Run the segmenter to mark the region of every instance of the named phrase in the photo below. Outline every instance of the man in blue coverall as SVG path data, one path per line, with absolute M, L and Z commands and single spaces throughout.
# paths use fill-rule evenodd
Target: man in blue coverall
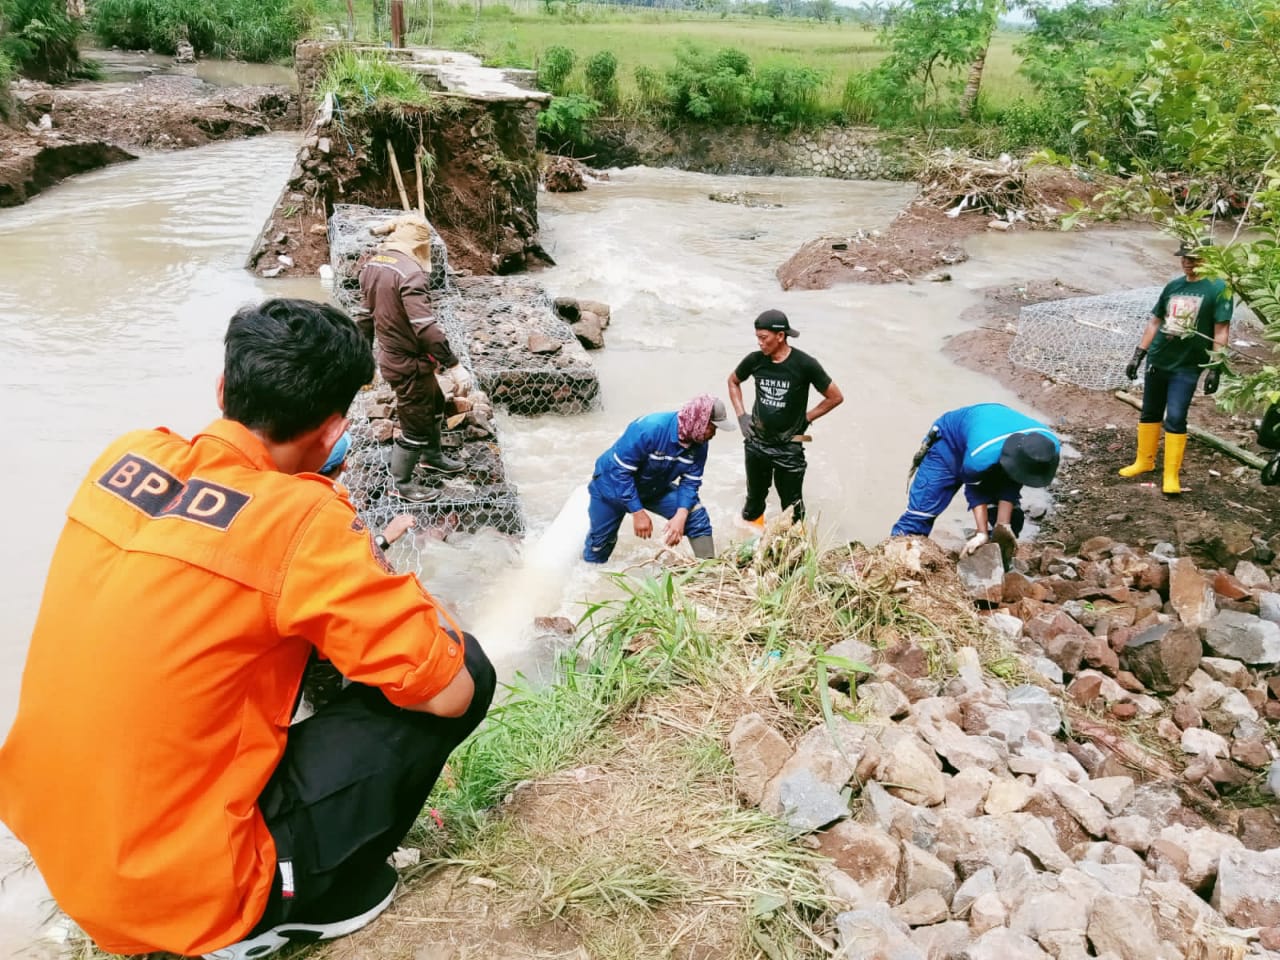
M 691 399 L 677 411 L 651 414 L 632 421 L 619 439 L 597 459 L 589 487 L 591 527 L 584 544 L 583 559 L 591 563 L 605 563 L 612 553 L 624 515 L 631 514 L 635 536 L 645 540 L 653 534 L 649 510 L 668 519 L 663 542 L 673 547 L 686 535 L 696 558 L 707 558 L 715 556 L 710 519 L 698 496 L 707 454 L 707 443 L 719 429 L 734 430 L 722 402 L 706 394 Z
M 989 540 L 989 504 L 996 504 L 995 525 L 1010 526 L 1019 503 L 1021 486 L 1045 487 L 1054 479 L 1059 463 L 1060 441 L 1047 426 L 1002 404 L 988 403 L 965 407 L 945 413 L 932 426 L 915 458 L 907 508 L 892 528 L 892 535 L 917 534 L 926 535 L 962 485 L 975 520 L 977 534 L 965 544 L 964 554 L 971 553 Z

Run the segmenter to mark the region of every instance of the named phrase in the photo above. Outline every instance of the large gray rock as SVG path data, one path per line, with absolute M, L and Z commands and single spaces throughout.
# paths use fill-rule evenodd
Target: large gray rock
M 1048 692 L 1034 685 L 1025 684 L 1014 687 L 1008 692 L 1007 701 L 1009 707 L 1026 715 L 1029 719 L 1033 728 L 1041 731 L 1051 737 L 1057 734 L 1061 726 L 1061 712 Z
M 1110 818 L 1102 802 L 1083 787 L 1070 781 L 1064 774 L 1052 767 L 1046 767 L 1037 778 L 1037 785 L 1042 789 L 1047 789 L 1065 810 L 1092 836 L 1101 837 L 1105 835 Z
M 1280 662 L 1280 624 L 1250 614 L 1232 610 L 1226 610 L 1219 613 L 1204 625 L 1204 642 L 1217 655 L 1236 659 L 1255 664 Z
M 799 770 L 785 778 L 780 785 L 779 794 L 780 817 L 796 832 L 806 832 L 814 830 L 848 815 L 849 811 L 848 801 L 839 789 L 815 777 L 811 771 Z
M 967 596 L 976 601 L 995 604 L 1000 602 L 1003 594 L 1004 568 L 999 546 L 993 543 L 988 543 L 969 555 L 960 557 L 957 566 L 957 571 L 961 585 Z
M 1280 926 L 1280 848 L 1261 852 L 1242 850 L 1227 850 L 1221 856 L 1211 902 L 1234 926 L 1242 928 Z
M 972 943 L 964 953 L 964 960 L 1052 960 L 1049 954 L 1042 950 L 1036 942 L 1025 936 L 1001 927 L 989 930 Z
M 966 916 L 974 901 L 983 894 L 996 892 L 996 877 L 995 870 L 991 867 L 985 867 L 971 874 L 959 887 L 953 896 L 951 903 L 951 913 L 958 917 Z
M 791 777 L 803 771 L 839 791 L 850 781 L 862 755 L 868 729 L 838 716 L 833 726 L 818 724 L 800 738 L 792 755 L 774 777 L 766 784 L 760 804 L 762 810 L 772 816 L 783 817 L 780 795 L 784 783 Z
M 1199 664 L 1202 652 L 1199 633 L 1191 627 L 1170 622 L 1152 626 L 1134 636 L 1123 650 L 1123 665 L 1147 687 L 1160 693 L 1172 693 L 1188 680 Z
M 960 921 L 948 921 L 932 925 L 920 927 L 912 930 L 911 939 L 926 955 L 930 960 L 962 960 L 964 952 L 972 940 L 968 924 Z
M 908 926 L 893 917 L 886 904 L 869 909 L 843 912 L 835 916 L 840 950 L 838 956 L 845 960 L 926 960 L 926 956 L 910 939 Z
M 949 902 L 955 893 L 956 879 L 953 870 L 933 854 L 910 843 L 904 843 L 902 850 L 903 858 L 901 896 L 904 901 L 926 890 L 935 890 Z
M 1280 624 L 1280 593 L 1265 591 L 1259 594 L 1259 614 L 1262 619 L 1275 623 Z

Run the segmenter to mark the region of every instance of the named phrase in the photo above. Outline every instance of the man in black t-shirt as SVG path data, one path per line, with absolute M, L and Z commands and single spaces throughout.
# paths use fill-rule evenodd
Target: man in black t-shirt
M 729 395 L 744 436 L 747 490 L 742 519 L 763 527 L 766 500 L 771 486 L 776 487 L 783 511 L 792 506 L 794 520 L 804 518 L 802 491 L 806 462 L 803 444 L 810 424 L 843 402 L 843 394 L 815 358 L 789 345 L 788 337 L 799 336 L 782 311 L 768 309 L 757 317 L 754 324 L 759 349 L 742 360 L 728 379 Z M 745 412 L 741 384 L 750 377 L 755 377 L 755 396 L 751 415 Z M 811 385 L 824 399 L 810 410 L 808 402 Z

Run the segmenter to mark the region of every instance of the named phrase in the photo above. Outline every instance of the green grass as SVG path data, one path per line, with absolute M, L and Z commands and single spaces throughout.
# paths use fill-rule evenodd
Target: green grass
M 874 32 L 857 24 L 710 15 L 693 12 L 611 7 L 604 4 L 581 4 L 571 11 L 547 13 L 541 3 L 493 4 L 484 6 L 436 4 L 429 22 L 425 0 L 406 0 L 408 42 L 473 52 L 492 65 L 535 67 L 543 50 L 556 44 L 572 48 L 578 56 L 578 65 L 567 92 L 584 92 L 580 66 L 594 53 L 609 50 L 618 60 L 617 76 L 623 102 L 636 97 L 635 68 L 643 66 L 662 72 L 675 64 L 674 48 L 684 40 L 712 49 L 731 46 L 747 54 L 757 69 L 774 64 L 812 67 L 828 75 L 822 104 L 832 116 L 839 111 L 846 77 L 873 67 L 886 55 Z M 984 98 L 994 108 L 1035 95 L 1028 82 L 1016 73 L 1019 59 L 1013 51 L 1014 35 L 999 34 L 987 60 Z M 319 35 L 332 28 L 346 35 L 346 5 L 340 0 L 320 0 L 314 29 Z M 385 21 L 375 25 L 363 4 L 356 25 L 358 39 L 385 42 L 389 35 Z

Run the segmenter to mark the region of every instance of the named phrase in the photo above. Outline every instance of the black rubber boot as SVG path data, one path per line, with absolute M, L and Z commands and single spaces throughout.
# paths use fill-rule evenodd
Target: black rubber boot
M 420 448 L 421 462 L 429 468 L 445 473 L 458 473 L 465 470 L 465 464 L 446 455 L 443 451 L 441 445 L 440 427 L 437 420 L 432 435 L 424 439 Z
M 390 467 L 394 482 L 394 494 L 402 499 L 412 502 L 428 502 L 436 499 L 439 495 L 438 491 L 420 486 L 412 482 L 413 471 L 424 451 L 419 448 L 409 448 L 397 441 L 393 446 Z
M 708 535 L 694 538 L 690 538 L 690 544 L 695 558 L 702 559 L 708 559 L 716 557 L 715 550 L 712 536 Z

